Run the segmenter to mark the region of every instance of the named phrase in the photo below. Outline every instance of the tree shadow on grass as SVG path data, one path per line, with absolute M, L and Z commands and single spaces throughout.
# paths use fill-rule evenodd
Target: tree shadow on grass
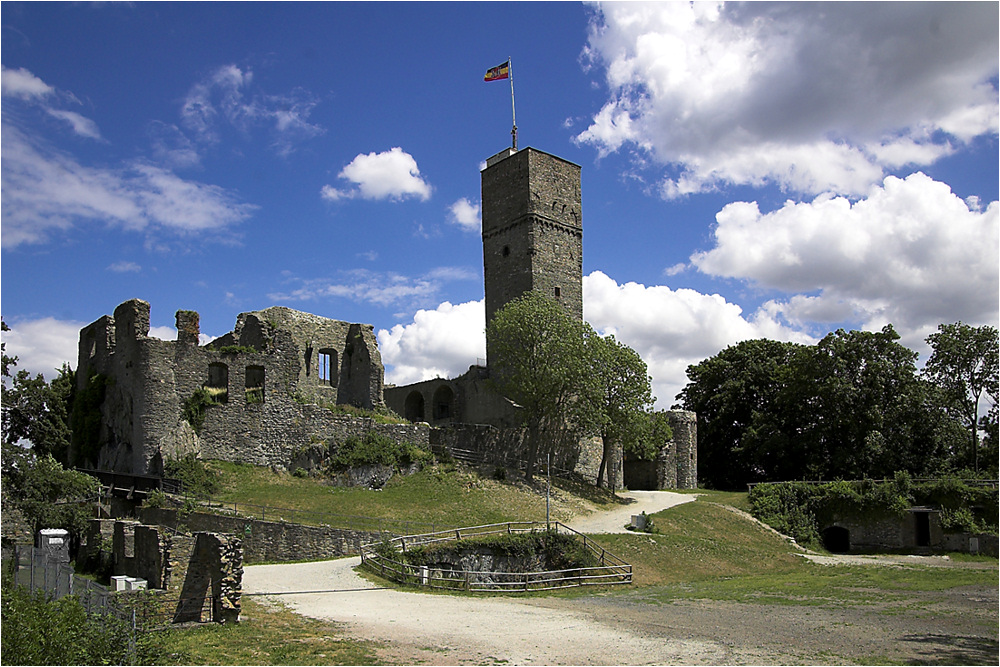
M 901 641 L 924 645 L 917 651 L 921 656 L 909 662 L 910 664 L 931 665 L 983 665 L 1000 663 L 1000 645 L 996 639 L 971 636 L 959 636 L 932 634 L 911 634 L 903 637 Z

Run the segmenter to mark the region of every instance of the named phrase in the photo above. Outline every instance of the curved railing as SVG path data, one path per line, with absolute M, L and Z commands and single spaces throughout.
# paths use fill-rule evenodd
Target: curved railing
M 361 545 L 362 565 L 385 578 L 404 584 L 452 590 L 504 592 L 539 591 L 593 585 L 609 585 L 628 584 L 632 582 L 632 566 L 580 533 L 558 522 L 548 524 L 537 522 L 507 522 L 415 535 L 408 535 Z M 600 566 L 530 572 L 475 571 L 414 565 L 392 557 L 386 551 L 402 554 L 412 547 L 497 534 L 511 534 L 546 531 L 547 530 L 571 534 L 578 538 L 600 563 Z

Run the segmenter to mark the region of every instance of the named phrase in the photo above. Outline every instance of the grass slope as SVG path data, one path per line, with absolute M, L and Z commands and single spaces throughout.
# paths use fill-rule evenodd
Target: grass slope
M 223 491 L 216 497 L 222 501 L 293 509 L 304 514 L 269 512 L 267 517 L 305 523 L 336 523 L 336 517 L 363 516 L 389 520 L 414 522 L 417 532 L 454 527 L 479 525 L 509 521 L 545 520 L 545 481 L 537 479 L 530 485 L 516 479 L 500 481 L 454 465 L 432 465 L 410 476 L 393 476 L 381 490 L 330 487 L 313 478 L 302 478 L 253 466 L 211 461 L 210 466 L 220 474 Z M 553 480 L 552 499 L 552 519 L 565 520 L 575 512 L 613 507 L 616 502 L 607 493 L 584 484 L 562 480 Z

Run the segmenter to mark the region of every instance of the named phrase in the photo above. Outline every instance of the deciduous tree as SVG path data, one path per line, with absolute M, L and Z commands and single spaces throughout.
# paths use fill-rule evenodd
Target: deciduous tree
M 634 350 L 615 339 L 613 335 L 603 337 L 594 335 L 587 338 L 587 353 L 594 382 L 594 392 L 590 401 L 590 409 L 596 421 L 596 430 L 602 439 L 603 449 L 596 485 L 601 486 L 606 472 L 608 488 L 614 490 L 618 485 L 614 453 L 619 445 L 626 443 L 641 443 L 650 427 L 649 409 L 653 402 L 651 383 L 646 364 Z
M 957 413 L 970 432 L 972 460 L 975 471 L 979 471 L 979 454 L 980 446 L 979 429 L 981 405 L 984 397 L 996 407 L 998 399 L 998 330 L 990 326 L 974 327 L 958 322 L 939 325 L 938 332 L 927 337 L 926 341 L 933 350 L 924 368 L 924 375 L 942 389 Z
M 590 394 L 593 375 L 587 366 L 585 343 L 588 328 L 584 323 L 574 319 L 555 301 L 537 292 L 532 291 L 510 302 L 497 312 L 487 327 L 487 335 L 491 348 L 490 370 L 491 380 L 498 391 L 519 406 L 528 435 L 526 478 L 532 479 L 544 432 L 549 447 L 570 428 L 579 424 L 579 397 Z

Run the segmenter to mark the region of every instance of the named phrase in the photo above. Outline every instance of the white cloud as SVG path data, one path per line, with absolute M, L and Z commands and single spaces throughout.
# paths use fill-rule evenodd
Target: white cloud
M 620 285 L 602 272 L 593 272 L 583 280 L 585 319 L 599 332 L 605 335 L 611 333 L 637 351 L 648 365 L 659 407 L 668 409 L 673 403 L 676 395 L 687 383 L 685 372 L 688 366 L 697 363 L 742 340 L 761 338 L 813 343 L 815 338 L 781 324 L 767 311 L 763 309 L 749 319 L 743 316 L 741 308 L 718 295 L 706 295 L 687 289 L 675 290 L 662 286 L 647 286 L 631 283 Z M 445 302 L 433 310 L 419 310 L 409 324 L 397 324 L 390 330 L 379 330 L 378 339 L 383 361 L 387 366 L 386 382 L 403 385 L 437 377 L 456 377 L 485 356 L 485 325 L 484 302 L 480 300 L 457 305 Z
M 990 80 L 997 75 L 997 6 L 993 3 L 787 3 L 605 3 L 596 9 L 584 55 L 587 69 L 601 67 L 611 96 L 576 140 L 595 146 L 602 155 L 634 146 L 640 161 L 651 155 L 665 171 L 661 191 L 666 198 L 713 189 L 722 184 L 777 184 L 790 190 L 814 194 L 830 190 L 857 195 L 882 178 L 885 169 L 928 164 L 956 149 L 954 145 L 998 130 L 997 88 Z
M 387 367 L 386 383 L 404 385 L 438 377 L 452 378 L 462 374 L 472 365 L 485 358 L 485 308 L 483 299 L 456 305 L 445 301 L 434 310 L 418 310 L 410 324 L 396 324 L 391 330 L 381 329 L 377 335 L 381 356 Z
M 75 112 L 50 108 L 45 110 L 52 116 L 69 124 L 75 133 L 81 136 L 97 140 L 102 140 L 100 132 L 95 122 Z
M 585 319 L 601 334 L 614 334 L 617 339 L 635 349 L 647 364 L 659 408 L 668 408 L 674 403 L 676 395 L 687 383 L 686 368 L 699 362 L 742 340 L 765 338 L 806 343 L 816 342 L 809 335 L 780 323 L 765 310 L 759 311 L 749 318 L 744 317 L 741 307 L 726 300 L 718 294 L 709 295 L 688 289 L 673 290 L 665 286 L 647 286 L 631 282 L 621 285 L 602 272 L 596 271 L 583 278 Z
M 217 186 L 185 180 L 164 169 L 141 163 L 134 163 L 119 169 L 97 168 L 82 165 L 72 156 L 35 141 L 10 124 L 4 122 L 2 150 L 3 223 L 1 244 L 8 248 L 24 243 L 44 243 L 55 231 L 68 229 L 84 221 L 98 221 L 134 230 L 162 230 L 177 233 L 188 233 L 223 230 L 247 218 L 256 207 L 238 202 L 234 195 Z
M 392 272 L 378 272 L 365 269 L 341 271 L 339 279 L 302 279 L 290 276 L 286 278 L 286 283 L 298 286 L 286 291 L 268 293 L 268 299 L 280 302 L 310 301 L 327 298 L 344 298 L 360 302 L 366 302 L 381 306 L 417 304 L 421 305 L 430 302 L 446 282 L 473 280 L 478 278 L 478 274 L 460 267 L 438 267 L 421 276 L 411 277 Z
M 468 198 L 460 198 L 449 207 L 449 221 L 459 226 L 465 231 L 478 232 L 481 228 L 480 206 L 477 204 L 472 204 Z
M 15 320 L 7 323 L 11 330 L 2 334 L 5 345 L 5 354 L 18 357 L 17 366 L 11 370 L 12 374 L 20 370 L 27 370 L 32 376 L 42 373 L 48 382 L 58 376 L 58 370 L 66 363 L 76 369 L 78 358 L 79 331 L 86 323 L 60 320 L 50 317 L 30 320 Z
M 425 202 L 431 195 L 431 186 L 421 178 L 419 169 L 414 158 L 399 147 L 395 147 L 387 151 L 380 153 L 359 154 L 340 172 L 339 177 L 353 183 L 356 187 L 349 190 L 339 190 L 330 185 L 325 185 L 321 190 L 321 197 L 334 202 L 359 196 L 365 199 L 380 200 L 384 199 L 399 200 L 408 197 L 416 197 Z
M 215 143 L 220 141 L 225 127 L 231 127 L 245 134 L 258 127 L 269 128 L 272 137 L 271 144 L 280 155 L 289 155 L 300 142 L 326 132 L 322 127 L 308 122 L 309 117 L 317 102 L 311 94 L 299 87 L 286 94 L 272 94 L 261 92 L 253 87 L 253 72 L 231 64 L 219 67 L 192 86 L 184 100 L 181 110 L 182 123 L 203 143 Z
M 24 68 L 13 70 L 0 66 L 0 90 L 3 96 L 14 97 L 26 100 L 44 98 L 53 94 L 56 90 Z
M 61 100 L 68 100 L 79 103 L 71 93 L 58 93 L 55 88 L 49 85 L 24 68 L 13 70 L 2 68 L 0 75 L 2 82 L 2 93 L 4 97 L 17 99 L 37 106 L 53 117 L 68 124 L 76 134 L 90 139 L 103 140 L 95 122 L 76 112 L 57 108 L 53 104 Z
M 118 273 L 141 272 L 141 266 L 135 262 L 122 260 L 124 261 L 116 262 L 108 266 L 108 270 Z
M 871 330 L 891 322 L 909 344 L 917 343 L 938 324 L 960 320 L 970 323 L 997 323 L 1000 285 L 1000 204 L 994 202 L 981 212 L 977 201 L 973 207 L 950 191 L 949 187 L 918 172 L 904 179 L 888 176 L 882 185 L 871 187 L 866 198 L 852 204 L 847 198 L 824 195 L 805 203 L 788 202 L 775 212 L 762 214 L 755 203 L 739 202 L 729 204 L 717 214 L 713 249 L 693 254 L 690 261 L 706 274 L 749 280 L 759 286 L 797 294 L 786 301 L 772 301 L 768 307 L 773 314 L 794 323 L 856 320 Z

